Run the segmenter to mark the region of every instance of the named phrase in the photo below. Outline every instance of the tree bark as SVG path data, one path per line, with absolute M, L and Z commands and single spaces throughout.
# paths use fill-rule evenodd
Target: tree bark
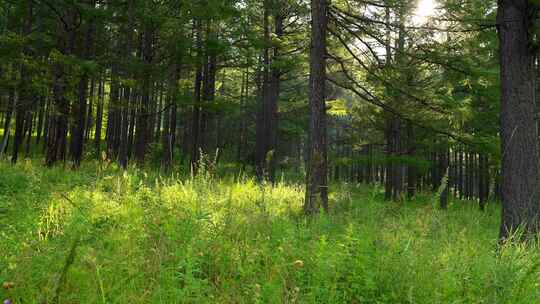
M 46 165 L 50 167 L 60 160 L 65 161 L 66 157 L 67 138 L 67 134 L 69 126 L 68 120 L 70 109 L 70 102 L 67 97 L 68 83 L 66 68 L 63 62 L 55 62 L 53 68 L 54 77 L 53 84 L 53 97 L 54 103 L 53 108 L 50 113 L 50 118 L 49 129 L 47 139 Z M 76 38 L 76 32 L 73 26 L 76 13 L 74 7 L 67 7 L 68 23 L 64 25 L 64 21 L 58 20 L 57 45 L 58 50 L 65 56 L 73 54 Z
M 121 114 L 122 118 L 120 128 L 120 143 L 118 159 L 118 165 L 124 169 L 127 169 L 129 156 L 129 139 L 128 135 L 129 121 L 129 109 L 132 91 L 132 88 L 128 86 L 124 86 L 121 102 Z M 134 20 L 134 1 L 130 0 L 128 3 L 127 16 L 128 14 L 128 26 L 124 29 L 125 39 L 125 45 L 120 52 L 122 57 L 121 60 L 124 62 L 122 72 L 126 78 L 130 77 L 129 68 L 128 68 L 131 63 L 133 44 Z
M 15 88 L 10 86 L 9 90 L 8 97 L 5 120 L 4 121 L 4 129 L 3 127 L 4 132 L 2 140 L 0 144 L 0 156 L 7 151 L 11 128 L 12 117 L 16 103 Z M 12 80 L 15 80 L 15 75 L 14 71 L 10 71 L 12 72 Z
M 47 99 L 43 96 L 40 97 L 38 116 L 37 120 L 36 133 L 36 146 L 40 146 L 39 145 L 41 139 L 43 128 L 43 123 L 46 110 L 47 106 Z
M 95 132 L 94 135 L 94 146 L 96 155 L 98 159 L 101 158 L 101 136 L 103 116 L 104 91 L 104 80 L 100 78 L 98 86 L 98 96 L 96 112 Z
M 20 69 L 20 78 L 18 95 L 19 94 L 15 109 L 16 114 L 15 129 L 15 134 L 13 144 L 13 149 L 11 161 L 14 165 L 17 161 L 20 148 L 23 143 L 26 120 L 28 116 L 28 110 L 33 100 L 29 85 L 31 82 L 30 72 L 25 63 L 22 63 Z M 32 32 L 33 10 L 33 1 L 27 0 L 24 5 L 25 13 L 25 20 L 23 24 L 23 35 L 27 36 Z M 26 45 L 23 52 L 25 56 L 31 56 L 30 48 Z
M 441 209 L 447 209 L 448 205 L 449 188 L 448 177 L 449 157 L 447 151 L 443 151 L 445 152 L 440 153 L 438 158 L 439 164 L 438 163 L 439 168 L 438 171 L 440 172 L 439 176 L 439 180 L 438 184 L 442 187 L 442 191 L 440 194 L 440 205 Z
M 489 197 L 489 175 L 488 156 L 485 154 L 480 154 L 479 159 L 479 206 L 481 210 L 485 210 L 486 205 Z
M 82 159 L 84 144 L 84 138 L 87 114 L 88 92 L 88 87 L 89 79 L 88 72 L 83 71 L 78 85 L 78 102 L 74 104 L 73 119 L 74 124 L 72 128 L 71 145 L 70 152 L 74 168 L 79 168 Z M 84 41 L 84 47 L 83 47 L 80 55 L 83 59 L 88 60 L 92 58 L 92 53 L 94 30 L 94 19 L 89 19 L 86 25 L 86 31 Z M 95 6 L 95 0 L 86 0 L 87 4 L 91 7 Z
M 407 195 L 408 199 L 413 199 L 416 193 L 417 179 L 417 168 L 416 164 L 412 161 L 415 155 L 416 144 L 414 136 L 414 128 L 411 123 L 407 123 L 407 144 L 408 156 L 410 157 L 409 164 L 407 171 Z
M 458 186 L 459 198 L 464 200 L 464 151 L 462 147 L 459 149 L 458 156 Z
M 263 56 L 263 72 L 262 95 L 262 101 L 258 116 L 257 124 L 256 147 L 256 172 L 259 180 L 267 178 L 270 182 L 274 183 L 275 177 L 276 150 L 277 144 L 277 108 L 280 92 L 280 85 L 281 71 L 274 63 L 280 57 L 279 46 L 272 46 L 270 16 L 274 19 L 274 35 L 279 38 L 283 36 L 283 18 L 279 1 L 274 1 L 264 0 L 264 38 L 266 45 Z
M 326 48 L 327 26 L 327 16 L 329 4 L 327 0 L 311 0 L 311 40 L 310 63 L 310 94 L 309 98 L 311 118 L 310 119 L 310 137 L 309 158 L 307 172 L 306 195 L 304 210 L 305 214 L 312 214 L 317 212 L 321 206 L 328 211 L 327 159 L 327 140 L 326 107 Z
M 211 127 L 210 124 L 212 116 L 211 109 L 211 103 L 215 100 L 217 65 L 217 59 L 216 54 L 208 54 L 205 57 L 205 63 L 203 75 L 202 97 L 203 106 L 201 107 L 201 111 L 199 135 L 200 142 L 199 147 L 205 155 L 207 155 L 213 152 L 210 146 L 211 141 L 210 136 Z M 212 34 L 210 25 L 208 25 L 207 34 L 207 38 L 214 34 Z
M 200 131 L 201 109 L 201 95 L 202 89 L 203 65 L 202 61 L 203 57 L 202 34 L 202 22 L 199 20 L 195 20 L 194 23 L 196 39 L 196 44 L 198 60 L 195 74 L 194 93 L 194 103 L 192 111 L 191 124 L 191 144 L 190 155 L 191 153 L 190 166 L 193 174 L 196 174 L 198 169 L 200 153 Z
M 34 109 L 29 109 L 29 111 L 27 111 L 27 115 L 25 125 L 25 130 L 24 134 L 27 136 L 22 138 L 26 138 L 25 156 L 30 158 L 31 148 L 31 141 L 33 132 L 34 124 Z
M 150 130 L 148 129 L 149 125 L 149 118 L 151 113 L 149 113 L 151 100 L 150 97 L 152 89 L 152 83 L 151 66 L 153 59 L 154 26 L 151 24 L 147 24 L 144 32 L 143 47 L 143 61 L 145 65 L 144 70 L 145 68 L 142 81 L 142 93 L 140 113 L 138 115 L 136 133 L 136 152 L 135 154 L 138 166 L 143 166 L 145 162 L 145 156 L 146 156 Z
M 170 171 L 172 166 L 173 157 L 175 141 L 176 125 L 177 124 L 176 117 L 176 113 L 177 109 L 176 104 L 176 96 L 178 87 L 178 83 L 180 75 L 180 69 L 181 65 L 178 61 L 174 66 L 171 74 L 169 86 L 169 91 L 167 95 L 167 101 L 171 106 L 165 112 L 163 121 L 162 142 L 163 149 L 162 168 L 166 171 Z
M 499 0 L 498 5 L 497 19 L 500 48 L 501 76 L 501 120 L 502 182 L 502 218 L 500 230 L 500 236 L 501 240 L 509 239 L 518 229 L 523 229 L 524 238 L 533 237 L 538 231 L 539 211 L 538 193 L 540 189 L 539 178 L 539 154 L 538 127 L 536 117 L 536 77 L 534 68 L 535 56 L 536 51 L 531 46 L 537 13 L 537 9 L 526 0 Z
M 111 69 L 111 77 L 107 118 L 106 138 L 107 150 L 107 155 L 108 159 L 115 159 L 118 154 L 119 140 L 119 127 L 121 119 L 120 107 L 119 100 L 119 81 L 118 68 L 116 63 L 113 63 L 113 67 Z

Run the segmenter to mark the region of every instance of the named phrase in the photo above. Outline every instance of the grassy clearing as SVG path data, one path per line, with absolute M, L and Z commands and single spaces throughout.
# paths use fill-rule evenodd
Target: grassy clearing
M 506 247 L 496 251 L 499 209 L 493 205 L 483 214 L 471 203 L 455 202 L 446 213 L 433 208 L 434 198 L 427 195 L 401 205 L 382 201 L 379 189 L 338 185 L 332 187 L 332 212 L 309 220 L 300 215 L 304 189 L 299 185 L 281 183 L 275 187 L 261 186 L 247 177 L 215 179 L 205 174 L 197 178 L 165 179 L 154 173 L 147 174 L 134 170 L 124 173 L 113 168 L 101 170 L 98 165 L 87 164 L 78 172 L 61 169 L 45 169 L 28 162 L 15 167 L 2 163 L 0 169 L 0 280 L 14 282 L 14 289 L 0 289 L 0 299 L 13 299 L 15 303 L 400 303 L 540 303 L 540 250 L 535 247 Z

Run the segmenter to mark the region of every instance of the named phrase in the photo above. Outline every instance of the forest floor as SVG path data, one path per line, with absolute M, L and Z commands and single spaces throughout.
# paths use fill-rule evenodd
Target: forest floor
M 79 172 L 60 168 L 46 169 L 32 162 L 14 166 L 0 162 L 0 281 L 5 283 L 0 290 L 0 300 L 9 299 L 16 303 L 540 303 L 540 249 L 533 245 L 496 247 L 500 209 L 495 203 L 484 212 L 479 212 L 476 203 L 454 201 L 447 212 L 436 209 L 436 197 L 428 194 L 400 204 L 382 201 L 382 189 L 343 184 L 331 186 L 331 212 L 307 220 L 302 214 L 303 188 L 301 184 L 281 183 L 274 187 L 259 185 L 247 177 L 213 178 L 206 173 L 194 178 L 160 178 L 157 173 L 145 173 L 133 169 L 125 173 L 113 168 L 102 168 L 96 163 L 85 163 Z

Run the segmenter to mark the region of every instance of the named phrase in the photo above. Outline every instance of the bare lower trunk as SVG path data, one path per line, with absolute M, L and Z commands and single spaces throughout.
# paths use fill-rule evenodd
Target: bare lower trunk
M 439 175 L 440 180 L 439 184 L 442 189 L 440 196 L 440 205 L 441 209 L 447 209 L 448 204 L 449 188 L 448 177 L 447 179 L 448 173 L 449 161 L 448 152 L 441 152 L 438 159 L 439 163 L 438 165 L 440 174 Z
M 148 24 L 145 28 L 143 46 L 143 60 L 146 66 L 146 70 L 143 76 L 142 95 L 140 112 L 137 117 L 136 140 L 136 150 L 135 154 L 138 165 L 142 166 L 145 162 L 145 158 L 150 135 L 149 125 L 151 96 L 152 88 L 152 78 L 149 69 L 153 60 L 153 51 L 154 29 L 152 24 Z
M 311 26 L 310 78 L 310 95 L 309 97 L 311 114 L 310 125 L 310 135 L 309 156 L 307 174 L 306 197 L 304 207 L 305 214 L 312 214 L 317 212 L 321 206 L 328 211 L 327 158 L 327 147 L 326 98 L 326 45 L 328 0 L 311 0 L 311 13 L 312 17 Z
M 173 157 L 175 140 L 176 126 L 176 111 L 177 111 L 175 95 L 177 90 L 177 86 L 180 74 L 180 64 L 176 64 L 174 67 L 169 84 L 169 91 L 167 95 L 167 101 L 171 106 L 165 110 L 164 115 L 163 121 L 162 142 L 163 149 L 162 168 L 166 171 L 170 171 L 172 166 Z
M 539 158 L 538 127 L 536 117 L 536 77 L 534 69 L 535 52 L 531 47 L 531 37 L 536 17 L 536 8 L 526 0 L 499 0 L 497 21 L 500 46 L 501 74 L 501 140 L 502 162 L 502 219 L 499 237 L 503 240 L 508 238 L 519 229 L 523 229 L 524 237 L 532 237 L 538 230 L 538 223 L 540 210 L 538 201 L 539 181 Z
M 29 84 L 31 81 L 31 77 L 26 64 L 22 62 L 20 70 L 20 80 L 18 101 L 15 108 L 16 115 L 15 128 L 15 134 L 13 144 L 12 163 L 17 163 L 19 151 L 24 139 L 24 133 L 26 124 L 26 120 L 28 117 L 28 110 L 33 102 L 33 98 L 31 93 Z M 27 0 L 24 5 L 25 13 L 26 14 L 23 29 L 23 33 L 25 36 L 30 34 L 32 30 L 33 6 L 33 1 Z M 24 52 L 26 56 L 31 56 L 29 49 L 25 48 Z
M 102 127 L 103 113 L 104 91 L 104 80 L 100 79 L 98 87 L 98 98 L 96 112 L 96 119 L 95 126 L 94 143 L 95 151 L 98 158 L 100 158 L 101 146 L 101 135 Z
M 277 103 L 279 98 L 280 82 L 280 70 L 270 65 L 279 57 L 279 50 L 277 47 L 271 48 L 270 29 L 270 24 L 269 20 L 271 15 L 270 11 L 274 11 L 279 12 L 279 8 L 273 7 L 270 1 L 266 0 L 264 6 L 265 6 L 264 15 L 264 36 L 265 40 L 268 45 L 264 50 L 263 59 L 263 66 L 262 101 L 260 111 L 258 115 L 255 158 L 256 158 L 256 170 L 259 180 L 266 178 L 272 182 L 274 181 L 275 173 L 275 155 L 277 136 Z M 283 24 L 281 14 L 275 14 L 275 34 L 280 38 L 283 34 Z M 269 55 L 273 49 L 273 55 Z
M 479 205 L 481 210 L 484 210 L 487 203 L 488 198 L 489 194 L 489 173 L 488 158 L 486 154 L 480 154 L 479 159 Z
M 202 82 L 203 73 L 202 52 L 202 25 L 200 20 L 194 20 L 195 26 L 196 43 L 198 59 L 195 75 L 194 92 L 194 102 L 191 119 L 191 136 L 190 138 L 191 142 L 190 155 L 191 153 L 190 166 L 193 173 L 197 173 L 197 169 L 199 164 L 200 150 L 200 140 L 201 112 L 201 104 Z
M 67 97 L 68 80 L 68 76 L 66 71 L 66 67 L 63 62 L 56 62 L 53 67 L 54 76 L 53 85 L 53 103 L 50 115 L 49 129 L 47 139 L 46 162 L 46 166 L 52 166 L 58 161 L 65 161 L 66 157 L 67 137 L 68 128 L 69 128 L 68 120 L 70 109 L 70 103 Z M 65 55 L 69 55 L 73 54 L 76 39 L 74 29 L 68 25 L 74 23 L 75 13 L 72 7 L 68 8 L 69 24 L 67 25 L 62 22 L 58 21 L 57 46 L 60 51 Z
M 0 155 L 1 155 L 6 152 L 10 135 L 11 128 L 11 124 L 13 112 L 16 104 L 15 92 L 15 88 L 10 88 L 9 92 L 8 103 L 6 111 L 6 115 L 4 123 L 4 132 L 3 136 L 2 141 L 0 144 Z
M 407 145 L 408 145 L 407 149 L 408 154 L 411 159 L 407 169 L 407 195 L 408 199 L 413 199 L 416 193 L 417 179 L 417 168 L 415 164 L 411 161 L 415 154 L 415 148 L 416 142 L 415 142 L 413 125 L 411 123 L 407 123 Z

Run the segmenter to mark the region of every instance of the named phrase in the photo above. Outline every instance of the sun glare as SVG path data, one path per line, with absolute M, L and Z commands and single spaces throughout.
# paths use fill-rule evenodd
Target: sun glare
M 413 22 L 416 24 L 423 24 L 427 22 L 428 18 L 434 15 L 435 13 L 436 3 L 435 5 L 435 0 L 418 0 L 418 3 L 415 12 L 414 11 Z

